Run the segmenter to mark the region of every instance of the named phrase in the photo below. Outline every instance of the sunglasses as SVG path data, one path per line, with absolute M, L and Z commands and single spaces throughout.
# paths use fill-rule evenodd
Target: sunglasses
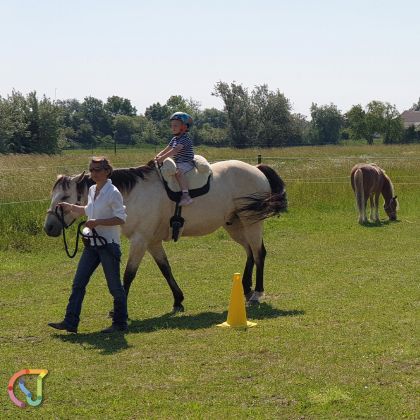
M 93 172 L 99 172 L 105 169 L 103 168 L 96 168 L 92 167 L 88 169 L 90 170 L 88 171 Z

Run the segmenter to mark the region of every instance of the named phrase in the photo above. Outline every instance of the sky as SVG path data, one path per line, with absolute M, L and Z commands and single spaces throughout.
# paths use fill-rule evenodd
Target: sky
M 113 94 L 129 99 L 141 114 L 147 107 L 157 102 L 164 104 L 172 94 L 199 102 L 202 109 L 214 107 L 223 110 L 223 101 L 211 94 L 218 81 L 241 84 L 250 91 L 256 86 L 266 84 L 270 90 L 282 92 L 290 101 L 293 112 L 309 116 L 311 104 L 325 105 L 333 103 L 344 113 L 357 104 L 365 106 L 372 100 L 389 102 L 402 112 L 420 98 L 420 1 L 358 0 L 259 0 L 155 1 L 133 0 L 0 0 L 0 96 L 7 97 L 14 89 L 24 94 L 35 90 L 39 96 L 45 95 L 53 100 L 75 98 L 81 101 L 89 95 L 105 101 Z

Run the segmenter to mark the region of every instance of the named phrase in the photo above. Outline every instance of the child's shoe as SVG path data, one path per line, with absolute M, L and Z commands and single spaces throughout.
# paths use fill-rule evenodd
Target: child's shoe
M 193 201 L 189 194 L 188 193 L 184 193 L 183 192 L 182 197 L 179 203 L 179 206 L 185 206 L 190 205 Z

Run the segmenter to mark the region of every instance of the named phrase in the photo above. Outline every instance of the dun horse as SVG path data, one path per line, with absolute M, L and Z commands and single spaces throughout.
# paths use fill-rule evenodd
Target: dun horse
M 288 209 L 285 186 L 282 180 L 273 169 L 265 165 L 253 166 L 243 162 L 231 160 L 210 165 L 213 172 L 210 190 L 207 194 L 195 198 L 193 204 L 183 208 L 182 212 L 185 222 L 182 236 L 200 236 L 208 234 L 223 226 L 232 239 L 245 249 L 247 257 L 242 281 L 245 297 L 252 303 L 258 302 L 264 291 L 263 280 L 266 251 L 263 241 L 263 220 Z M 122 227 L 122 233 L 130 240 L 130 250 L 123 280 L 124 287 L 127 294 L 146 250 L 151 254 L 171 289 L 174 299 L 173 311 L 183 311 L 184 296 L 173 276 L 162 242 L 170 239 L 169 230 L 169 221 L 174 212 L 175 203 L 169 199 L 157 171 L 151 163 L 137 168 L 115 169 L 111 177 L 112 182 L 122 193 L 127 212 L 127 221 Z M 61 201 L 83 205 L 87 204 L 87 191 L 92 182 L 89 175 L 82 174 L 74 176 L 59 176 L 53 187 L 51 204 L 44 225 L 45 232 L 50 236 L 56 237 L 60 235 L 63 227 L 62 223 L 54 212 L 57 203 Z M 64 215 L 64 222 L 67 226 L 75 220 L 70 212 Z M 254 264 L 256 268 L 256 278 L 255 291 L 252 290 L 252 276 Z
M 371 221 L 379 222 L 379 213 L 378 206 L 380 193 L 384 199 L 384 209 L 391 221 L 396 221 L 398 205 L 397 196 L 394 196 L 394 189 L 391 180 L 381 168 L 375 164 L 357 164 L 352 168 L 351 175 L 351 184 L 354 192 L 359 213 L 359 223 L 363 224 L 367 222 L 366 211 L 366 204 L 369 197 L 371 210 L 370 217 Z

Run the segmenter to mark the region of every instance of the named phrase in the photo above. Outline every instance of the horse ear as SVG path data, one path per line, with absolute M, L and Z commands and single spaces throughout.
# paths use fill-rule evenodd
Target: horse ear
M 75 180 L 75 181 L 78 185 L 83 179 L 85 174 L 85 171 L 83 171 L 80 175 L 79 174 Z

